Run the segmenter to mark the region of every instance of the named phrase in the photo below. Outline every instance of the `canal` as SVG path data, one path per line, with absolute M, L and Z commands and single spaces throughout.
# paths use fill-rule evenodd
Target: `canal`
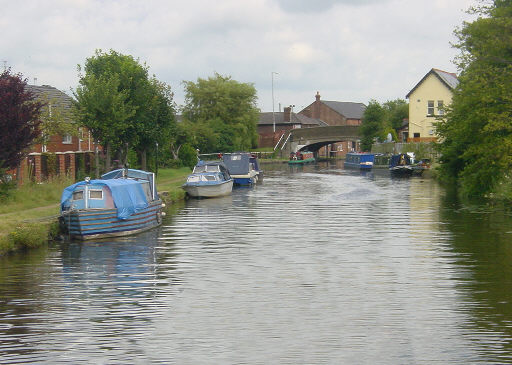
M 384 172 L 363 173 L 343 169 L 342 162 L 293 167 L 282 164 L 265 165 L 265 182 L 252 189 L 236 189 L 231 196 L 208 200 L 190 200 L 174 208 L 160 228 L 137 236 L 105 242 L 64 243 L 0 259 L 0 363 L 73 363 L 262 364 L 419 364 L 511 363 L 512 359 L 512 216 L 500 210 L 459 205 L 430 178 L 393 179 Z

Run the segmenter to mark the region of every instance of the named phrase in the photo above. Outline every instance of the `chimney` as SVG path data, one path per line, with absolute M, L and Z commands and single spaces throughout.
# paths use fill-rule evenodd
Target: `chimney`
M 311 116 L 313 118 L 320 119 L 320 109 L 321 105 L 320 96 L 319 92 L 317 91 L 315 98 L 316 99 L 313 105 Z
M 283 119 L 284 122 L 291 122 L 291 110 L 292 110 L 291 106 L 289 107 L 285 107 L 283 108 L 284 112 Z

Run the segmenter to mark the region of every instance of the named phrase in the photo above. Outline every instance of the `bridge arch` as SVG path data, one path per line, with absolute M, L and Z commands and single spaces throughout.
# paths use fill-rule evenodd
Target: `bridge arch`
M 302 128 L 291 130 L 285 141 L 280 148 L 283 153 L 287 153 L 296 152 L 300 150 L 310 150 L 316 154 L 321 147 L 338 142 L 347 141 L 357 141 L 361 139 L 359 130 L 359 126 L 328 126 L 324 127 Z

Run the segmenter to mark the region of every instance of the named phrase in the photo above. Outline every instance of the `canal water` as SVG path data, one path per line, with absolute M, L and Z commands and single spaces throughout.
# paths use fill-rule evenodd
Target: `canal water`
M 507 212 L 481 207 L 465 207 L 457 203 L 432 180 L 423 178 L 393 179 L 384 171 L 368 173 L 343 169 L 342 163 L 303 166 L 265 165 L 265 182 L 253 188 L 238 189 L 226 198 L 187 201 L 173 209 L 160 228 L 134 237 L 103 242 L 64 243 L 0 259 L 0 363 L 89 363 L 100 364 L 131 363 L 195 364 L 431 364 L 512 363 L 512 218 Z

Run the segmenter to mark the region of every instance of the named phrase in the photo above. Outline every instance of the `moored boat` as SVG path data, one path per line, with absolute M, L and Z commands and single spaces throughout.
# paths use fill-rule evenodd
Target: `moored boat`
M 263 172 L 261 171 L 256 157 L 250 153 L 242 152 L 236 152 L 234 153 L 227 153 L 222 155 L 222 159 L 230 174 L 234 181 L 234 185 L 248 186 L 252 185 L 263 179 Z
M 199 161 L 197 165 L 195 166 L 192 174 L 188 176 L 187 181 L 181 186 L 190 197 L 203 198 L 207 198 L 223 196 L 231 194 L 233 185 L 233 180 L 228 171 L 224 163 L 220 161 Z
M 425 170 L 429 170 L 431 166 L 431 162 L 430 159 L 422 159 L 416 163 L 412 165 L 413 173 L 413 175 L 422 175 Z
M 405 153 L 400 154 L 392 155 L 389 163 L 389 169 L 390 173 L 394 176 L 411 176 L 413 172 L 413 166 L 411 162 L 411 157 Z
M 315 162 L 315 160 L 313 152 L 305 151 L 299 151 L 295 153 L 293 151 L 290 155 L 290 158 L 288 162 L 290 164 L 302 164 L 306 163 Z
M 373 153 L 369 153 L 365 152 L 361 153 L 355 152 L 351 152 L 346 154 L 344 165 L 346 167 L 357 168 L 365 170 L 369 170 L 373 168 L 375 156 Z
M 156 191 L 155 178 L 154 173 L 132 169 L 118 169 L 102 175 L 101 179 L 92 180 L 87 178 L 64 189 L 61 199 L 61 212 L 60 221 L 62 226 L 71 238 L 86 240 L 129 235 L 141 232 L 160 225 L 164 214 L 162 210 L 164 206 Z

